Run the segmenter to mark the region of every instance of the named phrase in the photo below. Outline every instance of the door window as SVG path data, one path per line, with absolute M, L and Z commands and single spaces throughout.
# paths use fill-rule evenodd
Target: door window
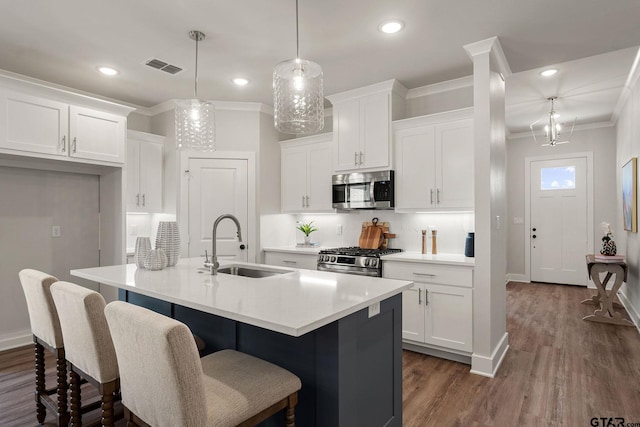
M 542 191 L 549 190 L 559 190 L 576 189 L 576 181 L 575 176 L 576 172 L 576 168 L 573 166 L 551 167 L 544 167 L 540 168 L 540 188 Z

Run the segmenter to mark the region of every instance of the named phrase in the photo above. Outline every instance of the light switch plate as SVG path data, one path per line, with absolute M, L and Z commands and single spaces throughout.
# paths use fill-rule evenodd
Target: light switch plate
M 368 317 L 370 318 L 375 316 L 379 314 L 380 312 L 380 302 L 376 302 L 368 307 Z
M 514 217 L 513 220 L 513 224 L 524 224 L 524 218 L 520 217 Z
M 51 237 L 52 237 L 56 238 L 61 236 L 61 230 L 60 226 L 52 226 L 51 233 Z

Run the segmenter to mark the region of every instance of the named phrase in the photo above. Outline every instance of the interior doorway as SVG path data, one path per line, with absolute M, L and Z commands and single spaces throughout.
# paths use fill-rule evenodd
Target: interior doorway
M 591 152 L 565 155 L 526 158 L 526 225 L 527 269 L 530 281 L 535 282 L 555 283 L 587 286 L 588 280 L 585 270 L 585 255 L 593 251 L 593 165 Z

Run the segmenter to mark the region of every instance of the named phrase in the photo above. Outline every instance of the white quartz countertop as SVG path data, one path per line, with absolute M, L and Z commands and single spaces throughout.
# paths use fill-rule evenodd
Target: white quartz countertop
M 157 271 L 142 270 L 131 264 L 71 270 L 71 275 L 145 295 L 245 323 L 293 336 L 300 336 L 397 294 L 411 287 L 413 282 L 327 272 L 260 265 L 263 269 L 287 271 L 283 274 L 260 278 L 252 278 L 222 274 L 213 276 L 202 270 L 203 258 L 181 259 L 177 265 Z M 221 267 L 233 264 L 258 266 L 254 264 L 220 261 Z
M 263 248 L 263 251 L 268 252 L 275 252 L 292 253 L 309 254 L 313 254 L 317 255 L 321 249 L 326 249 L 326 247 L 306 247 L 284 246 L 279 247 L 267 247 Z
M 458 254 L 423 254 L 419 252 L 402 252 L 381 256 L 382 261 L 397 261 L 414 262 L 463 266 L 474 267 L 475 263 L 475 258 L 471 258 Z

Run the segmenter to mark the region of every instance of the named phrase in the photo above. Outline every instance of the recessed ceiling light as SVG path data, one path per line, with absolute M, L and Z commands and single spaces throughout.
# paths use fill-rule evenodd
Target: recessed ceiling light
M 548 69 L 541 72 L 540 71 L 540 75 L 545 76 L 543 77 L 548 77 L 552 76 L 558 72 L 558 69 Z
M 249 82 L 249 80 L 245 78 L 236 78 L 232 79 L 233 83 L 237 85 L 238 86 L 244 86 L 248 84 Z
M 97 68 L 103 74 L 109 76 L 114 76 L 120 73 L 115 69 L 108 67 L 102 66 Z
M 386 21 L 380 24 L 379 29 L 381 31 L 388 34 L 391 34 L 399 32 L 404 27 L 404 23 L 402 21 L 396 20 L 389 20 L 391 21 Z

